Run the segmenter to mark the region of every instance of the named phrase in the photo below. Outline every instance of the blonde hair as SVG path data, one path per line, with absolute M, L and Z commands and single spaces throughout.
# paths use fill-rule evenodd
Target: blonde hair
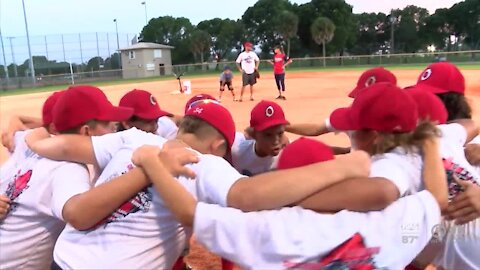
M 435 124 L 429 121 L 421 121 L 418 125 L 414 131 L 406 133 L 379 133 L 379 137 L 378 141 L 374 145 L 372 151 L 373 151 L 372 155 L 378 154 L 382 154 L 387 153 L 397 147 L 402 147 L 408 152 L 415 152 L 415 150 L 421 147 L 424 140 L 430 139 L 437 138 L 441 136 L 441 132 L 435 125 Z

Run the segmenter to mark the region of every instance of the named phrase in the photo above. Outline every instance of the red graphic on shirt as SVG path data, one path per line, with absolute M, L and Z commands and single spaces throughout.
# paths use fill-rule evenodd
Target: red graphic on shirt
M 453 162 L 452 158 L 447 159 L 443 158 L 443 163 L 445 171 L 446 171 L 449 190 L 449 200 L 453 199 L 459 192 L 464 192 L 463 188 L 454 180 L 453 176 L 457 176 L 458 180 L 467 181 L 478 185 L 478 179 L 475 179 L 473 175 L 468 170 L 457 164 Z
M 21 194 L 22 194 L 25 189 L 28 189 L 28 182 L 30 181 L 32 174 L 32 170 L 30 170 L 20 175 L 21 171 L 18 171 L 17 175 L 15 175 L 14 179 L 8 186 L 6 192 L 6 194 L 12 202 Z
M 111 214 L 93 226 L 92 230 L 102 226 L 106 227 L 110 223 L 118 221 L 123 218 L 131 214 L 135 213 L 139 211 L 146 212 L 149 210 L 152 199 L 152 195 L 150 191 L 149 192 L 148 187 L 138 193 L 133 197 L 124 203 L 116 210 Z M 128 165 L 127 170 L 121 174 L 123 175 L 135 167 L 132 165 Z
M 5 195 L 9 198 L 11 202 L 11 206 L 8 211 L 7 214 L 15 209 L 17 205 L 16 200 L 23 191 L 29 188 L 28 184 L 31 178 L 32 174 L 32 170 L 30 170 L 20 175 L 21 171 L 18 171 L 16 175 L 14 177 L 13 181 L 10 182 L 7 188 L 6 193 Z
M 349 270 L 369 270 L 378 269 L 375 265 L 373 256 L 379 252 L 380 248 L 367 248 L 364 243 L 363 238 L 360 234 L 357 233 L 349 239 L 333 250 L 327 255 L 322 258 L 319 262 L 311 263 L 313 262 L 297 263 L 286 262 L 285 266 L 290 269 L 306 269 Z

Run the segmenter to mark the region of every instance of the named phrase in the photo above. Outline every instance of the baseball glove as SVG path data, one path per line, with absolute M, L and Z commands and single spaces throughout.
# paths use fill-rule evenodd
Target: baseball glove
M 259 79 L 260 79 L 260 74 L 258 70 L 256 69 L 254 73 L 256 78 Z

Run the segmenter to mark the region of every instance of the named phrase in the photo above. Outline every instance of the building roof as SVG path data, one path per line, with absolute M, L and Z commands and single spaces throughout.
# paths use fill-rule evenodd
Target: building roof
M 166 45 L 156 43 L 144 42 L 141 42 L 134 44 L 131 46 L 119 49 L 119 51 L 135 50 L 148 49 L 174 49 L 174 47 Z

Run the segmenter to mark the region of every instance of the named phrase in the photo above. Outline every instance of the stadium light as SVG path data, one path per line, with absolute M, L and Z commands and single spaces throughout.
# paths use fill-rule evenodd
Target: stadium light
M 22 0 L 23 9 L 25 25 L 27 38 L 28 51 L 30 60 L 29 62 L 29 66 L 31 73 L 32 81 L 34 85 L 36 84 L 36 80 L 34 67 L 33 58 L 32 58 L 30 42 L 29 35 L 28 25 L 26 12 L 24 0 Z
M 142 5 L 144 5 L 145 11 L 145 22 L 146 26 L 148 23 L 147 8 L 146 1 L 141 2 Z
M 117 46 L 117 51 L 119 64 L 120 68 L 122 66 L 121 63 L 121 58 L 120 54 L 121 52 L 119 50 L 119 41 L 118 26 L 117 19 L 114 19 L 113 22 L 115 23 L 116 29 Z
M 389 20 L 391 24 L 391 35 L 390 54 L 393 54 L 394 52 L 394 27 L 397 20 L 397 19 L 393 14 L 393 9 L 389 18 Z

